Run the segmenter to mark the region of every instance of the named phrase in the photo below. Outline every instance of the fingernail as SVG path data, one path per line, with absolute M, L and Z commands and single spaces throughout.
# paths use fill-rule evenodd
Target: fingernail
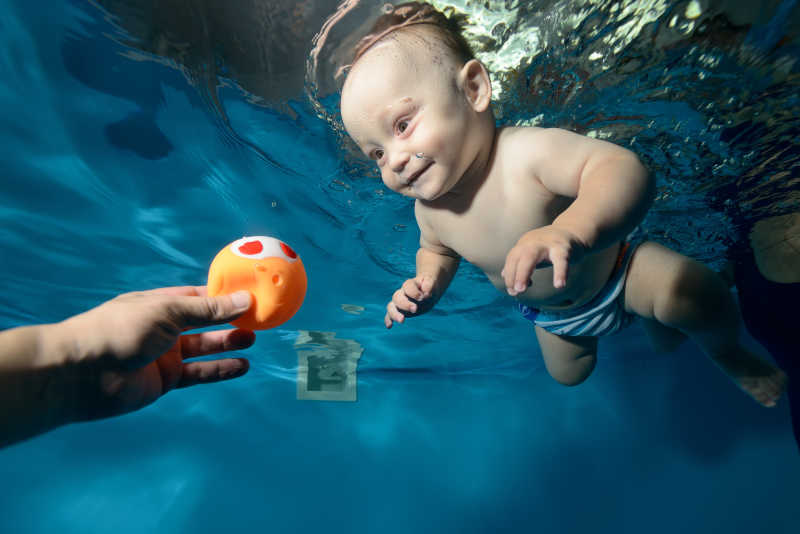
M 230 295 L 231 299 L 234 306 L 237 310 L 242 309 L 247 309 L 250 305 L 250 293 L 247 291 L 238 291 Z

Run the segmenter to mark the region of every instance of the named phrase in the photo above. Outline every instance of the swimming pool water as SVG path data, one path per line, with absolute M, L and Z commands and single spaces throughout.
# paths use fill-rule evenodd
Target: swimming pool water
M 602 342 L 599 365 L 589 381 L 577 388 L 561 387 L 546 375 L 532 331 L 474 268 L 464 267 L 447 295 L 430 315 L 386 331 L 382 322 L 385 301 L 411 271 L 418 238 L 409 201 L 384 192 L 379 181 L 357 177 L 335 138 L 299 93 L 282 107 L 253 105 L 251 95 L 229 81 L 219 92 L 224 118 L 215 110 L 189 70 L 119 43 L 120 28 L 91 3 L 61 1 L 42 5 L 4 0 L 0 4 L 0 159 L 3 173 L 0 179 L 0 328 L 61 320 L 122 292 L 167 285 L 202 284 L 217 249 L 241 235 L 278 235 L 301 254 L 309 276 L 309 291 L 300 313 L 279 328 L 259 333 L 256 345 L 243 353 L 253 364 L 247 376 L 232 382 L 174 392 L 144 410 L 114 419 L 66 427 L 0 451 L 0 532 L 213 532 L 228 531 L 390 533 L 443 532 L 798 532 L 800 464 L 785 403 L 772 410 L 761 409 L 731 385 L 696 348 L 688 345 L 672 356 L 653 354 L 638 326 Z M 649 160 L 658 163 L 663 196 L 649 221 L 653 231 L 718 262 L 733 224 L 724 210 L 710 210 L 702 193 L 721 184 L 692 182 L 687 175 L 720 164 L 720 182 L 730 173 L 731 155 L 748 154 L 712 128 L 726 113 L 704 116 L 669 56 L 660 65 L 680 81 L 643 85 L 645 76 L 594 77 L 594 88 L 577 93 L 578 108 L 548 92 L 538 112 L 575 126 L 604 110 L 605 123 L 587 126 L 636 142 Z M 357 403 L 296 401 L 296 337 L 301 330 L 330 332 L 361 345 Z M 764 83 L 773 95 L 783 90 L 773 127 L 786 129 L 784 109 L 797 109 L 797 92 Z M 569 58 L 554 53 L 529 66 L 532 72 L 569 73 Z M 503 113 L 517 121 L 532 98 L 511 88 Z M 764 64 L 740 74 L 728 69 L 729 85 L 764 72 Z M 651 91 L 665 83 L 682 97 L 660 100 Z M 697 209 L 695 234 L 681 221 Z M 767 138 L 778 149 L 784 138 Z

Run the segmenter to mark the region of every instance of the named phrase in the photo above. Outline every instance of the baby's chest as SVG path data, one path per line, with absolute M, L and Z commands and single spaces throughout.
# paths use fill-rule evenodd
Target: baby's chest
M 546 197 L 534 191 L 517 191 L 518 195 L 506 194 L 485 195 L 476 199 L 471 208 L 460 214 L 448 213 L 438 219 L 436 231 L 442 243 L 459 253 L 463 258 L 477 266 L 489 274 L 502 269 L 507 254 L 521 236 L 530 230 L 550 224 L 559 211 L 552 203 L 552 197 Z
M 441 242 L 458 253 L 461 257 L 484 270 L 493 270 L 491 266 L 501 261 L 516 241 L 510 228 L 501 224 L 501 220 L 491 220 L 487 219 L 476 221 L 469 218 L 464 218 L 458 221 L 447 221 L 437 229 Z

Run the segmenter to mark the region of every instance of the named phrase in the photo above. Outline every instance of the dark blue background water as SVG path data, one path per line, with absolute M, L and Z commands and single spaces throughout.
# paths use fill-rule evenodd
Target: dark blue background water
M 297 95 L 291 113 L 253 105 L 232 85 L 220 90 L 232 131 L 176 66 L 132 58 L 129 49 L 108 38 L 116 29 L 88 4 L 0 2 L 0 278 L 0 328 L 60 320 L 122 292 L 158 286 L 204 283 L 209 262 L 220 247 L 245 234 L 280 236 L 301 254 L 309 275 L 309 293 L 301 311 L 284 326 L 259 334 L 256 345 L 244 353 L 252 362 L 250 374 L 233 382 L 174 392 L 144 410 L 116 419 L 67 427 L 0 451 L 0 532 L 216 532 L 225 531 L 402 533 L 417 532 L 797 532 L 800 461 L 791 434 L 786 406 L 764 410 L 744 396 L 693 346 L 669 356 L 652 354 L 638 326 L 602 342 L 601 359 L 591 380 L 577 388 L 560 387 L 546 375 L 532 331 L 474 269 L 466 267 L 434 313 L 387 332 L 382 325 L 383 308 L 391 293 L 411 271 L 417 236 L 409 202 L 381 192 L 381 184 L 350 177 L 335 139 Z M 294 341 L 299 330 L 327 331 L 363 345 L 356 404 L 296 401 Z M 344 311 L 343 304 L 364 307 L 357 315 Z

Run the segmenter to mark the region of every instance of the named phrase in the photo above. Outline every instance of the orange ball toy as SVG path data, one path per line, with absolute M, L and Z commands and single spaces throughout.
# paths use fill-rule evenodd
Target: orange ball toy
M 250 291 L 253 302 L 247 312 L 231 323 L 236 327 L 252 330 L 260 330 L 272 328 L 286 322 L 299 310 L 305 297 L 307 286 L 307 278 L 303 264 L 298 255 L 286 244 L 274 238 L 265 236 L 244 237 L 229 244 L 218 253 L 212 262 L 209 270 L 207 287 L 209 296 L 233 293 L 240 290 Z

